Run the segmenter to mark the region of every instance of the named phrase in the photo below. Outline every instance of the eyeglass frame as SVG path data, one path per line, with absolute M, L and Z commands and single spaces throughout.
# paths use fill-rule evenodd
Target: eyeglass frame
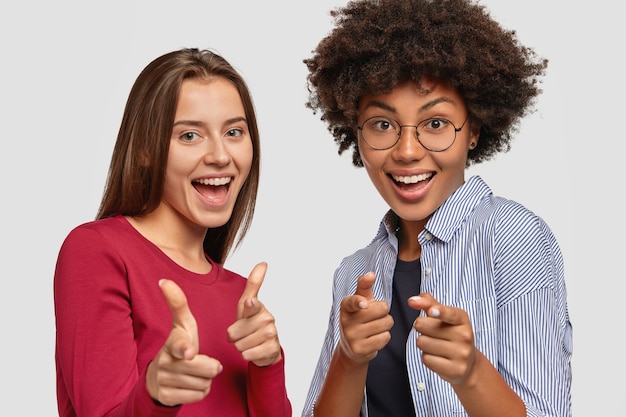
M 415 137 L 418 142 L 425 149 L 431 152 L 442 152 L 450 148 L 456 142 L 456 134 L 462 130 L 469 118 L 469 114 L 468 114 L 461 126 L 457 128 L 453 122 L 446 118 L 440 117 L 432 117 L 422 120 L 416 125 L 402 125 L 400 122 L 393 118 L 385 116 L 373 116 L 366 119 L 361 125 L 357 125 L 357 130 L 361 132 L 361 136 L 367 145 L 374 150 L 387 150 L 392 148 L 399 142 L 402 135 L 402 127 L 416 127 Z M 426 146 L 420 141 L 419 136 L 418 127 L 424 123 L 431 120 L 441 120 L 446 122 L 453 126 L 454 132 L 454 137 L 451 143 L 443 149 L 439 150 L 433 150 Z M 366 122 L 375 118 L 386 119 L 397 124 L 399 128 L 396 141 L 390 146 L 383 148 L 378 148 L 371 145 L 365 138 L 363 134 L 363 127 Z

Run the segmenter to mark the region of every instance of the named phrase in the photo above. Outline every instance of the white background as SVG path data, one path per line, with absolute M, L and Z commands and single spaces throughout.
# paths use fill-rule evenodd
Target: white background
M 345 4 L 341 0 L 195 1 L 118 1 L 100 2 L 35 0 L 30 2 L 4 2 L 0 8 L 0 94 L 2 137 L 0 156 L 1 223 L 0 227 L 2 290 L 0 359 L 0 414 L 10 416 L 56 416 L 52 279 L 58 247 L 71 228 L 95 217 L 127 94 L 139 71 L 156 56 L 183 47 L 213 48 L 237 67 L 248 82 L 257 108 L 262 142 L 262 176 L 256 216 L 246 241 L 225 265 L 245 276 L 261 259 L 270 262 L 261 298 L 275 315 L 286 354 L 287 382 L 295 416 L 300 414 L 325 331 L 329 308 L 332 274 L 340 259 L 370 241 L 386 208 L 363 171 L 352 167 L 348 153 L 341 157 L 321 120 L 306 108 L 305 67 L 302 61 L 331 27 L 330 8 Z M 481 174 L 496 193 L 523 203 L 546 220 L 560 242 L 565 259 L 570 313 L 574 327 L 573 396 L 575 416 L 623 416 L 624 361 L 623 256 L 622 180 L 624 126 L 623 49 L 624 28 L 616 3 L 600 0 L 582 6 L 563 0 L 484 0 L 495 18 L 508 28 L 515 28 L 521 41 L 551 61 L 535 114 L 525 119 L 510 152 L 468 172 Z

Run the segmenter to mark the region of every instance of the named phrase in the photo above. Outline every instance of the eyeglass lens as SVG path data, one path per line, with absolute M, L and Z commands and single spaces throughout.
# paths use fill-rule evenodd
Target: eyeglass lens
M 413 125 L 400 125 L 399 122 L 389 118 L 376 116 L 366 120 L 359 128 L 366 143 L 372 148 L 381 150 L 393 147 L 399 140 L 403 129 L 410 128 L 415 128 L 416 137 L 422 146 L 431 151 L 441 151 L 446 149 L 451 146 L 455 139 L 456 135 L 456 129 L 453 123 L 446 119 L 442 118 L 432 118 L 421 121 L 417 126 Z

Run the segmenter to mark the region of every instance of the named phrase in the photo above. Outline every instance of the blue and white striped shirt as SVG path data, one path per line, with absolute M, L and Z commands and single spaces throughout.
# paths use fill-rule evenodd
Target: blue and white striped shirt
M 432 294 L 440 303 L 465 309 L 473 326 L 476 347 L 491 361 L 506 381 L 526 404 L 527 416 L 571 417 L 571 379 L 572 329 L 568 312 L 562 255 L 552 232 L 542 219 L 518 203 L 495 196 L 481 177 L 475 176 L 469 179 L 445 201 L 429 220 L 418 238 L 421 245 L 422 291 Z M 302 417 L 311 417 L 335 347 L 339 339 L 339 306 L 343 297 L 354 294 L 358 276 L 373 270 L 377 277 L 374 287 L 375 298 L 392 301 L 392 280 L 398 252 L 397 238 L 386 217 L 381 223 L 376 237 L 368 246 L 343 259 L 334 276 L 333 301 L 327 333 L 305 404 Z M 416 415 L 423 417 L 450 416 L 460 417 L 467 415 L 450 385 L 422 364 L 421 353 L 416 346 L 416 332 L 413 328 L 407 338 L 406 360 Z M 367 392 L 360 413 L 367 417 Z

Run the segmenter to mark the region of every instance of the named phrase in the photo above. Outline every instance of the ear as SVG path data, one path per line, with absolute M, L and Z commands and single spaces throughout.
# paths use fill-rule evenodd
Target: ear
M 473 132 L 475 131 L 471 132 L 470 137 L 468 143 L 468 149 L 471 150 L 475 149 L 478 143 L 479 136 L 479 132 Z

